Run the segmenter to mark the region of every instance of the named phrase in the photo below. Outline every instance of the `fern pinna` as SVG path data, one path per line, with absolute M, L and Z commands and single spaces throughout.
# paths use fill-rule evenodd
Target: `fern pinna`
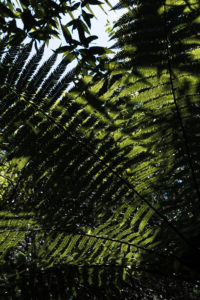
M 1 152 L 1 188 L 0 243 L 2 277 L 1 282 L 2 295 L 7 299 L 14 297 L 29 299 L 64 299 L 68 296 L 77 299 L 153 299 L 160 296 L 169 299 L 198 299 L 199 261 L 199 215 L 199 172 L 198 147 L 199 126 L 198 122 L 199 92 L 198 66 L 199 62 L 198 35 L 199 25 L 199 4 L 195 1 L 122 1 L 116 8 L 128 6 L 128 11 L 115 25 L 115 45 L 119 50 L 114 58 L 99 57 L 95 68 L 88 70 L 81 64 L 64 74 L 70 62 L 66 57 L 55 67 L 56 53 L 45 62 L 40 64 L 44 50 L 44 45 L 32 57 L 30 53 L 32 45 L 28 44 L 24 47 L 6 47 L 6 39 L 1 41 L 1 100 L 0 104 Z

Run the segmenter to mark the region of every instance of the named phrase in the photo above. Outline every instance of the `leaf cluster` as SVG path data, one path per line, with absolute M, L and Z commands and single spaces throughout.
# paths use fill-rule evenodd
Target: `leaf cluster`
M 97 38 L 95 35 L 90 35 L 91 21 L 95 16 L 92 10 L 92 6 L 97 5 L 103 9 L 102 4 L 106 3 L 111 6 L 109 2 L 107 1 L 102 2 L 89 0 L 83 1 L 66 1 L 58 0 L 60 1 L 51 0 L 33 1 L 29 0 L 17 1 L 5 0 L 0 3 L 0 33 L 9 36 L 9 45 L 16 45 L 23 42 L 23 41 L 27 36 L 35 42 L 37 48 L 37 42 L 45 41 L 47 45 L 52 37 L 61 38 L 62 33 L 67 44 L 64 48 L 60 48 L 58 52 L 66 52 L 66 49 L 70 50 L 77 48 L 77 46 L 88 47 L 91 42 Z M 72 37 L 73 30 L 77 32 L 79 37 L 77 40 Z M 19 19 L 22 23 L 22 27 L 19 23 Z
M 7 53 L 3 54 L 7 43 L 6 39 L 1 41 L 0 113 L 2 190 L 0 224 L 0 242 L 2 278 L 0 284 L 3 294 L 9 297 L 42 298 L 109 299 L 166 299 L 170 300 L 199 299 L 199 256 L 199 213 L 200 193 L 199 134 L 200 130 L 199 119 L 199 3 L 193 0 L 138 1 L 122 1 L 118 8 L 129 5 L 129 10 L 116 23 L 113 37 L 116 41 L 114 47 L 119 50 L 111 60 L 104 55 L 96 60 L 96 64 L 87 68 L 81 63 L 69 70 L 70 57 L 64 59 L 56 66 L 57 53 L 53 54 L 48 60 L 40 64 L 44 51 L 44 44 L 31 56 L 32 42 L 23 48 L 12 45 Z M 67 24 L 78 29 L 77 21 Z M 84 49 L 86 58 L 92 50 Z M 95 48 L 95 52 L 101 53 L 100 49 Z

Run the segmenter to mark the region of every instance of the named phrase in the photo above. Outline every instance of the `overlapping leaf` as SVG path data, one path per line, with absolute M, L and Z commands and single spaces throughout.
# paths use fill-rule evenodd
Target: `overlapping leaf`
M 96 96 L 97 87 L 90 88 L 90 77 L 84 77 L 77 86 L 73 87 L 69 92 L 64 92 L 75 76 L 78 76 L 81 71 L 80 65 L 61 77 L 69 61 L 64 60 L 51 72 L 56 56 L 52 56 L 43 65 L 38 66 L 44 50 L 44 46 L 20 68 L 13 66 L 21 66 L 31 49 L 29 44 L 24 50 L 12 48 L 3 58 L 3 67 L 6 59 L 10 61 L 11 69 L 4 69 L 1 91 L 1 107 L 2 159 L 9 167 L 2 169 L 4 176 L 5 186 L 2 202 L 3 215 L 9 215 L 7 226 L 2 219 L 2 229 L 1 256 L 4 261 L 6 257 L 16 265 L 23 261 L 23 266 L 36 263 L 43 269 L 69 265 L 80 266 L 99 266 L 99 285 L 105 273 L 102 268 L 103 265 L 114 265 L 113 274 L 118 275 L 118 268 L 122 269 L 122 277 L 128 271 L 127 266 L 139 264 L 140 251 L 147 251 L 152 245 L 159 230 L 156 226 L 148 228 L 149 221 L 154 212 L 147 204 L 143 204 L 129 187 L 128 182 L 125 176 L 130 149 L 127 145 L 119 147 L 120 138 L 113 137 L 110 132 L 112 124 L 110 116 L 105 120 L 106 112 L 103 108 L 101 99 Z M 95 105 L 98 110 L 102 107 L 101 114 L 94 110 Z M 11 221 L 15 215 L 16 222 Z
M 103 57 L 91 70 L 84 70 L 80 64 L 61 77 L 70 60 L 64 59 L 55 70 L 51 71 L 56 54 L 38 68 L 44 47 L 22 67 L 30 52 L 30 44 L 20 53 L 18 48 L 12 47 L 7 55 L 3 55 L 2 62 L 0 121 L 2 142 L 2 179 L 3 184 L 2 211 L 2 241 L 0 247 L 5 266 L 13 264 L 26 276 L 25 266 L 42 278 L 46 271 L 62 274 L 59 269 L 75 268 L 76 279 L 92 288 L 97 288 L 109 299 L 109 284 L 124 293 L 127 286 L 140 297 L 138 283 L 141 278 L 147 290 L 151 287 L 154 291 L 145 297 L 153 298 L 156 293 L 168 299 L 195 299 L 198 292 L 199 246 L 198 238 L 199 234 L 199 161 L 198 157 L 199 133 L 199 80 L 198 76 L 199 62 L 198 20 L 199 4 L 194 1 L 130 1 L 129 12 L 118 21 L 115 35 L 117 41 L 115 46 L 121 49 L 111 61 Z M 70 280 L 66 274 L 70 291 L 62 294 L 81 298 L 81 287 Z M 168 292 L 163 282 L 167 275 L 170 279 Z M 189 281 L 193 281 L 192 292 L 188 294 Z M 184 294 L 179 289 L 179 296 L 175 291 L 180 285 L 184 290 Z M 65 90 L 73 80 L 74 87 Z M 52 274 L 48 283 L 50 292 Z M 44 275 L 44 283 L 49 279 Z M 112 293 L 119 299 L 119 294 Z

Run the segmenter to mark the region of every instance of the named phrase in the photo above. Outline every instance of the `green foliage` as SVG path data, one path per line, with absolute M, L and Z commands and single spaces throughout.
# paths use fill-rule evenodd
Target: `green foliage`
M 101 48 L 82 49 L 84 56 L 99 54 L 94 63 L 80 61 L 75 68 L 64 73 L 72 59 L 70 53 L 56 67 L 57 52 L 40 65 L 44 50 L 44 45 L 39 48 L 31 57 L 32 42 L 21 48 L 15 45 L 9 46 L 9 51 L 1 56 L 0 94 L 1 174 L 0 181 L 2 185 L 0 224 L 0 253 L 2 277 L 0 283 L 1 294 L 7 299 L 15 298 L 36 299 L 63 299 L 71 297 L 77 299 L 198 299 L 199 289 L 199 235 L 200 172 L 199 165 L 199 45 L 199 3 L 195 1 L 146 1 L 121 1 L 117 8 L 129 5 L 129 11 L 117 21 L 113 36 L 116 40 L 114 47 L 119 49 L 114 58 L 108 59 Z M 67 24 L 82 32 L 84 26 L 75 21 Z M 0 46 L 0 54 L 5 52 L 7 40 L 3 39 Z M 70 47 L 74 47 L 67 29 L 63 28 Z M 94 1 L 83 1 L 81 5 L 94 4 Z M 80 40 L 84 41 L 84 34 L 80 33 Z
M 50 0 L 34 1 L 28 0 L 24 1 L 20 0 L 19 1 L 5 0 L 0 3 L 0 34 L 6 34 L 9 38 L 9 45 L 17 45 L 23 42 L 26 37 L 28 37 L 35 42 L 35 47 L 38 48 L 38 42 L 43 41 L 48 45 L 49 41 L 52 37 L 60 39 L 63 34 L 63 36 L 67 45 L 63 46 L 58 49 L 59 52 L 64 52 L 74 50 L 76 49 L 75 53 L 81 54 L 78 50 L 81 47 L 88 48 L 91 42 L 97 38 L 95 35 L 90 35 L 91 21 L 95 16 L 92 10 L 92 6 L 97 5 L 103 10 L 102 4 L 107 4 L 112 8 L 111 4 L 106 0 L 102 2 L 89 0 L 83 1 L 72 1 L 70 0 L 66 1 L 58 0 L 60 1 Z M 78 36 L 78 40 L 73 38 L 73 31 L 77 32 Z M 104 47 L 101 47 L 101 51 L 104 51 Z M 23 25 L 19 25 L 21 21 Z M 97 50 L 94 54 L 98 54 Z

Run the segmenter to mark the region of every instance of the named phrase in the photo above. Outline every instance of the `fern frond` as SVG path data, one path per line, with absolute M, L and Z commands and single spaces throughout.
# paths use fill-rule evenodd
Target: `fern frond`
M 1 286 L 9 285 L 14 273 L 9 270 L 13 263 L 23 275 L 33 279 L 33 288 L 36 275 L 41 279 L 41 289 L 49 284 L 50 291 L 54 276 L 47 278 L 47 272 L 59 274 L 57 288 L 62 282 L 71 289 L 57 291 L 58 297 L 81 296 L 76 285 L 76 278 L 88 288 L 96 288 L 111 295 L 108 286 L 115 286 L 117 298 L 125 286 L 130 285 L 132 291 L 138 291 L 141 278 L 147 281 L 147 291 L 153 282 L 153 292 L 148 294 L 149 300 L 157 294 L 158 281 L 164 290 L 158 292 L 166 297 L 163 281 L 169 277 L 170 286 L 177 285 L 178 280 L 182 280 L 183 287 L 188 288 L 190 281 L 198 283 L 199 277 L 199 215 L 199 128 L 199 87 L 198 68 L 199 64 L 198 19 L 198 3 L 191 1 L 156 1 L 129 1 L 134 6 L 116 23 L 115 46 L 121 50 L 109 61 L 105 59 L 104 79 L 97 66 L 85 74 L 80 64 L 65 74 L 69 61 L 64 60 L 51 72 L 56 60 L 55 54 L 39 68 L 44 46 L 23 66 L 28 54 L 24 48 L 25 58 L 18 49 L 11 48 L 2 61 L 3 71 L 0 108 L 1 114 L 0 123 L 4 166 L 1 170 L 3 178 L 2 215 L 0 222 L 2 228 L 0 249 L 9 284 L 5 282 Z M 62 277 L 71 269 L 75 270 L 74 280 L 66 282 Z M 18 65 L 19 73 L 11 72 Z M 177 299 L 173 291 L 170 299 Z M 27 276 L 27 265 L 32 275 Z M 66 90 L 73 81 L 73 86 Z M 183 299 L 181 292 L 178 299 Z M 19 278 L 18 287 L 22 284 Z M 26 285 L 24 289 L 28 294 Z

